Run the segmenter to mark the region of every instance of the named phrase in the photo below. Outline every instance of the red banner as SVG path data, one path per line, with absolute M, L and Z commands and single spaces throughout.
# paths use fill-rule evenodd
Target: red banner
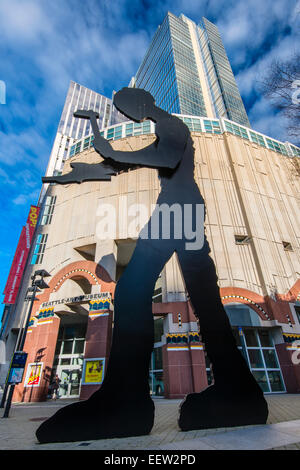
M 37 222 L 39 211 L 39 207 L 35 206 L 31 206 L 27 221 L 26 226 L 23 227 L 13 261 L 8 278 L 5 288 L 4 292 L 5 296 L 4 301 L 5 304 L 14 304 L 16 300 L 17 295 L 26 263 L 28 257 L 33 236 L 34 232 Z

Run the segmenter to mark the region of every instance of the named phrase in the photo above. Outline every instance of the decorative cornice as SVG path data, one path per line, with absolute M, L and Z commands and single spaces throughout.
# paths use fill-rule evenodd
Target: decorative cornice
M 239 300 L 244 301 L 244 300 L 253 305 L 266 317 L 266 319 L 270 321 L 271 319 L 269 316 L 261 306 L 249 298 L 244 296 L 239 295 L 235 295 L 231 294 L 233 295 L 226 295 L 221 297 L 222 300 L 224 300 L 232 298 Z
M 83 268 L 77 268 L 68 272 L 63 276 L 59 279 L 55 286 L 54 285 L 53 292 L 55 292 L 59 288 L 61 283 L 63 282 L 73 274 L 76 273 L 81 273 L 83 272 L 90 275 L 93 279 L 94 280 L 96 285 L 100 285 L 99 284 L 98 280 L 95 274 L 88 270 Z

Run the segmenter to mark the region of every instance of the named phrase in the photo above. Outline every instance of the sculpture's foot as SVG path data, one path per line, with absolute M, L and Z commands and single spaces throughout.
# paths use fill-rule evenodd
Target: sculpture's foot
M 57 176 L 51 176 L 42 178 L 43 183 L 56 183 L 60 184 L 81 183 L 85 181 L 111 181 L 111 176 L 117 174 L 115 170 L 110 166 L 106 165 L 102 162 L 95 164 L 90 164 L 78 162 L 70 164 L 72 171 L 63 175 Z
M 79 441 L 112 438 L 118 438 L 142 435 L 146 435 L 150 433 L 153 426 L 154 418 L 154 404 L 150 397 L 130 401 L 120 399 L 117 401 L 109 400 L 105 401 L 104 397 L 98 396 L 98 397 L 69 405 L 59 410 L 50 418 L 41 424 L 35 433 L 40 443 L 61 442 Z
M 244 393 L 231 389 L 229 390 L 216 385 L 212 385 L 200 393 L 188 394 L 180 407 L 180 415 L 178 423 L 182 431 L 201 429 L 250 425 L 259 424 L 265 424 L 268 416 L 268 407 L 262 393 L 258 390 L 254 389 L 252 393 L 248 389 Z

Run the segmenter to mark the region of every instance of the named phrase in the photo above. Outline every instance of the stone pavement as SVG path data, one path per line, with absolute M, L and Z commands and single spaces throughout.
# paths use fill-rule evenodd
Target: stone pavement
M 170 400 L 158 399 L 154 400 L 156 409 L 155 422 L 151 435 L 118 439 L 107 439 L 103 440 L 71 443 L 38 444 L 35 437 L 35 431 L 42 421 L 53 414 L 58 408 L 72 402 L 63 400 L 24 404 L 13 404 L 9 419 L 2 418 L 3 410 L 0 410 L 0 450 L 16 449 L 21 450 L 51 450 L 55 449 L 72 450 L 142 450 L 200 450 L 208 449 L 212 450 L 221 449 L 300 449 L 300 395 L 279 394 L 266 396 L 270 411 L 267 425 L 261 426 L 248 426 L 236 428 L 225 428 L 184 432 L 180 431 L 177 424 L 178 410 L 181 400 Z

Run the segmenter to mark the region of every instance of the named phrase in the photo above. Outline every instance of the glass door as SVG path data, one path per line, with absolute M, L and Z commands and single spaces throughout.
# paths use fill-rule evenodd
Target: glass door
M 58 366 L 56 372 L 61 381 L 60 383 L 58 397 L 61 398 L 70 398 L 79 396 L 81 379 L 81 375 L 82 371 L 76 366 L 65 367 L 63 366 Z
M 56 353 L 53 366 L 53 376 L 58 375 L 61 381 L 60 384 L 58 397 L 63 398 L 79 397 L 80 390 L 84 353 L 85 343 L 86 325 L 80 325 L 62 326 L 60 329 L 56 349 Z
M 150 365 L 149 370 L 149 377 L 150 395 L 157 397 L 164 397 L 164 386 L 163 371 L 162 348 L 162 337 L 164 333 L 163 329 L 164 317 L 154 317 L 154 348 L 151 357 Z
M 162 347 L 155 347 L 152 353 L 150 365 L 149 375 L 149 379 L 150 393 L 152 396 L 163 397 L 164 395 L 164 383 L 163 379 L 162 356 Z

